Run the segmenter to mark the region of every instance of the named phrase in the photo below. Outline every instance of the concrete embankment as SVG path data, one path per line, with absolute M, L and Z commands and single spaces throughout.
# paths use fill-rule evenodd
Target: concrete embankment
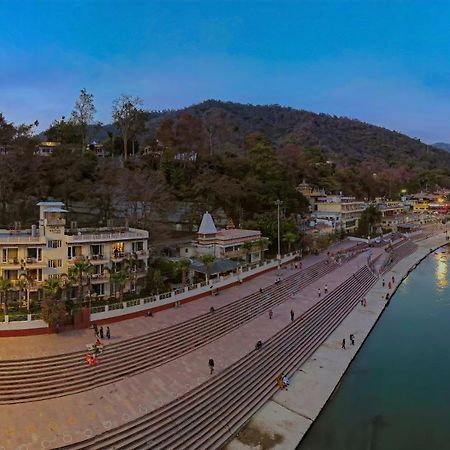
M 418 242 L 416 251 L 398 262 L 390 271 L 383 275 L 366 295 L 367 306 L 358 305 L 291 378 L 291 384 L 288 390 L 279 392 L 257 412 L 234 440 L 228 444 L 227 450 L 248 450 L 253 449 L 294 450 L 299 444 L 307 431 L 329 400 L 351 362 L 388 304 L 384 298 L 388 291 L 391 297 L 406 276 L 431 252 L 448 243 L 445 233 L 440 233 Z M 382 286 L 382 279 L 390 280 L 395 277 L 395 282 L 391 289 Z M 348 338 L 351 333 L 355 336 L 355 345 L 351 346 Z M 346 338 L 347 346 L 345 350 L 341 348 L 342 338 Z

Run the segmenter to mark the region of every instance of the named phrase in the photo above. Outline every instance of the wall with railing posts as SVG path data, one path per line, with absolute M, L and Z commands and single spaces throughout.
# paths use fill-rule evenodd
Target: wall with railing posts
M 260 262 L 244 268 L 239 273 L 226 276 L 212 278 L 209 283 L 203 282 L 157 295 L 104 305 L 91 307 L 91 320 L 95 321 L 118 318 L 123 316 L 142 312 L 146 310 L 164 307 L 171 307 L 194 298 L 198 298 L 207 295 L 214 288 L 223 289 L 237 283 L 241 280 L 244 281 L 266 271 L 275 269 L 279 262 L 275 259 Z M 2 332 L 11 333 L 23 331 L 23 334 L 35 334 L 48 332 L 48 326 L 46 322 L 40 319 L 40 314 L 23 314 L 19 315 L 5 315 L 0 322 L 0 336 Z M 285 264 L 293 261 L 299 252 L 293 252 L 282 257 L 281 264 Z M 27 329 L 31 332 L 26 333 Z
M 260 262 L 251 266 L 244 267 L 241 271 L 225 276 L 211 278 L 208 283 L 202 282 L 192 286 L 188 286 L 157 295 L 101 306 L 91 308 L 91 321 L 100 321 L 143 312 L 147 310 L 152 309 L 175 306 L 188 300 L 193 297 L 200 297 L 208 295 L 212 289 L 223 289 L 252 277 L 268 270 L 272 270 L 276 268 L 278 264 L 278 260 L 274 259 Z M 281 264 L 285 264 L 291 262 L 298 256 L 298 252 L 293 252 L 283 256 L 281 260 Z

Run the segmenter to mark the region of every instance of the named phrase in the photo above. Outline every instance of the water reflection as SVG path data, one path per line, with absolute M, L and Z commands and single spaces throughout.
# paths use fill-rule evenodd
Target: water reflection
M 435 254 L 436 263 L 435 270 L 435 275 L 437 288 L 438 292 L 443 292 L 448 285 L 448 267 L 447 252 L 440 252 Z

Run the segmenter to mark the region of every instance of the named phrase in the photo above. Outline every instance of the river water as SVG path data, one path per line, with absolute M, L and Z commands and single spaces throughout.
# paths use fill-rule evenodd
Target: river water
M 354 360 L 333 396 L 299 446 L 299 450 L 450 450 L 450 322 L 449 253 L 431 254 L 402 284 Z

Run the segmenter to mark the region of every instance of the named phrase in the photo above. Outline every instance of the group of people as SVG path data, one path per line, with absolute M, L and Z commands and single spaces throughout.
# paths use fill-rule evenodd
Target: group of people
M 355 338 L 354 334 L 350 334 L 349 337 L 352 346 L 356 345 L 355 344 Z M 346 349 L 346 341 L 345 337 L 342 341 L 341 346 L 342 349 Z
M 103 326 L 98 327 L 96 323 L 93 324 L 93 329 L 96 337 L 102 339 L 106 338 L 109 339 L 111 338 L 111 335 L 109 326 L 106 327 L 106 334 L 104 333 Z
M 89 366 L 93 366 L 97 364 L 98 364 L 99 361 L 98 356 L 103 352 L 104 346 L 102 342 L 97 338 L 96 342 L 93 344 L 88 344 L 87 346 L 88 352 L 85 356 L 85 359 Z

